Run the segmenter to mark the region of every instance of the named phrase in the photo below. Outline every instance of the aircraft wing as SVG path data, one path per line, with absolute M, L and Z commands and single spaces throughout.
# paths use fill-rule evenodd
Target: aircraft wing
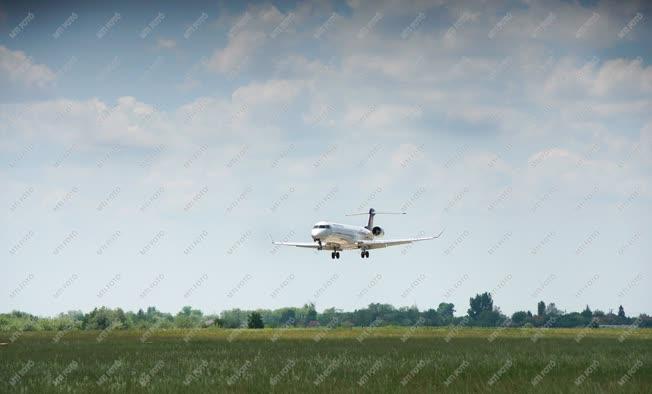
M 391 246 L 401 245 L 421 241 L 430 240 L 438 238 L 442 235 L 443 231 L 438 234 L 433 236 L 412 238 L 402 239 L 393 239 L 395 240 L 387 239 L 383 239 L 360 241 L 358 243 L 359 247 L 363 247 L 367 249 L 372 249 L 383 248 Z
M 292 246 L 304 248 L 309 248 L 318 249 L 319 245 L 316 243 L 312 242 L 273 242 L 274 245 Z
M 358 247 L 356 243 L 350 244 L 344 244 L 328 242 L 323 244 L 322 247 L 323 250 L 340 250 L 357 249 Z M 290 246 L 305 248 L 319 249 L 318 243 L 302 242 L 271 242 L 275 245 Z

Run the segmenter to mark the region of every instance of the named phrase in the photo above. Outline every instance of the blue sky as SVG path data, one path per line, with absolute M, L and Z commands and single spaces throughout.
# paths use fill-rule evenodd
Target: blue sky
M 0 236 L 5 251 L 0 310 L 21 309 L 42 315 L 103 305 L 133 309 L 153 305 L 170 312 L 189 304 L 211 313 L 229 308 L 280 307 L 314 301 L 319 309 L 333 306 L 349 310 L 377 301 L 428 308 L 452 301 L 463 314 L 473 294 L 489 290 L 505 313 L 535 308 L 539 299 L 555 302 L 560 309 L 577 310 L 587 305 L 608 311 L 623 304 L 628 313 L 652 312 L 647 293 L 651 273 L 650 218 L 652 146 L 652 78 L 649 7 L 645 2 L 432 2 L 293 2 L 289 3 L 143 2 L 0 3 L 0 176 L 5 217 Z M 373 252 L 369 260 L 348 252 L 333 263 L 327 253 L 272 247 L 269 238 L 307 241 L 314 221 L 364 222 L 364 218 L 345 218 L 343 214 L 370 208 L 409 211 L 406 217 L 377 217 L 388 238 L 445 232 L 441 240 Z

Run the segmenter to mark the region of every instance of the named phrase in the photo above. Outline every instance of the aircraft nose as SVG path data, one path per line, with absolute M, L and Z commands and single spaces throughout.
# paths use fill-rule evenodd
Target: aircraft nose
M 325 230 L 323 229 L 312 229 L 311 231 L 311 235 L 313 239 L 313 240 L 320 239 L 324 233 Z

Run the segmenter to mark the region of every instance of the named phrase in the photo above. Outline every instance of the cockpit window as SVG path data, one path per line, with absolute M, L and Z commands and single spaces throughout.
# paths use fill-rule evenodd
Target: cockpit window
M 330 225 L 316 225 L 312 228 L 330 229 L 331 228 Z

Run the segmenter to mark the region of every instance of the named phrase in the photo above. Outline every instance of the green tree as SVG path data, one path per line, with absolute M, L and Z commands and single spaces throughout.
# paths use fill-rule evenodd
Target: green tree
M 554 323 L 554 327 L 563 327 L 567 328 L 572 327 L 581 327 L 585 325 L 586 321 L 584 317 L 581 313 L 575 312 L 570 312 L 572 313 L 565 314 L 559 317 Z
M 545 313 L 546 305 L 544 301 L 540 301 L 537 305 L 537 316 L 542 317 L 546 314 Z
M 474 297 L 470 298 L 470 307 L 467 312 L 470 318 L 476 320 L 479 318 L 482 312 L 489 312 L 493 311 L 493 302 L 491 294 L 487 292 L 478 294 Z
M 559 316 L 563 314 L 563 312 L 558 309 L 555 304 L 556 303 L 549 303 L 546 308 L 545 313 L 546 315 L 551 316 Z
M 264 328 L 264 325 L 261 314 L 258 312 L 253 312 L 249 315 L 248 322 L 248 328 L 253 329 L 260 329 Z
M 296 323 L 296 313 L 294 309 L 295 308 L 287 308 L 287 309 L 283 311 L 281 315 L 280 322 L 281 325 L 294 326 Z
M 99 308 L 95 308 L 89 313 L 85 316 L 81 326 L 85 329 L 96 330 L 103 330 L 111 326 L 115 318 L 115 313 L 111 309 L 104 307 Z
M 174 319 L 174 325 L 179 328 L 192 328 L 201 326 L 203 318 L 203 314 L 200 310 L 194 309 L 189 306 L 184 306 L 181 311 L 178 312 Z
M 246 323 L 248 316 L 247 312 L 237 308 L 236 309 L 226 310 L 221 312 L 220 315 L 221 318 L 224 323 L 224 328 L 237 328 L 242 326 Z
M 475 324 L 479 326 L 486 327 L 494 327 L 500 325 L 504 318 L 498 310 L 483 310 L 475 320 Z
M 307 304 L 303 307 L 307 309 L 306 318 L 306 325 L 311 324 L 309 323 L 317 320 L 317 312 L 315 308 L 315 304 L 313 303 L 309 303 L 311 304 Z
M 593 317 L 592 321 L 599 325 L 600 324 L 604 324 L 605 317 L 605 313 L 602 311 L 597 309 L 593 311 Z
M 425 325 L 430 326 L 436 326 L 440 325 L 441 321 L 441 319 L 438 313 L 435 309 L 430 308 L 422 313 L 422 316 L 425 321 Z
M 339 325 L 339 323 L 342 319 L 343 311 L 332 307 L 331 308 L 327 308 L 320 314 L 318 316 L 319 321 L 322 326 L 330 324 L 331 325 L 335 324 Z
M 156 317 L 161 313 L 155 308 L 157 307 L 149 306 L 147 309 L 146 313 L 146 317 L 147 321 L 151 322 L 155 321 Z
M 114 320 L 121 325 L 122 328 L 129 328 L 128 320 L 126 315 L 124 311 L 120 308 L 115 309 L 115 315 Z
M 618 310 L 618 314 L 617 315 L 619 319 L 623 321 L 626 320 L 626 317 L 624 309 L 622 305 L 620 305 Z
M 522 311 L 518 311 L 513 314 L 511 319 L 513 324 L 517 326 L 521 326 L 525 324 L 528 318 L 528 316 L 527 312 Z
M 437 313 L 438 313 L 441 319 L 443 324 L 449 324 L 453 319 L 455 310 L 454 308 L 454 304 L 452 303 L 440 303 L 437 309 Z
M 419 317 L 419 312 L 417 307 L 413 305 L 414 306 L 408 307 L 400 307 L 398 310 L 399 315 L 398 322 L 401 325 L 407 326 L 412 325 L 416 323 Z M 377 315 L 375 320 L 380 319 L 387 323 L 391 323 L 392 321 L 386 317 L 388 316 L 384 315 Z

